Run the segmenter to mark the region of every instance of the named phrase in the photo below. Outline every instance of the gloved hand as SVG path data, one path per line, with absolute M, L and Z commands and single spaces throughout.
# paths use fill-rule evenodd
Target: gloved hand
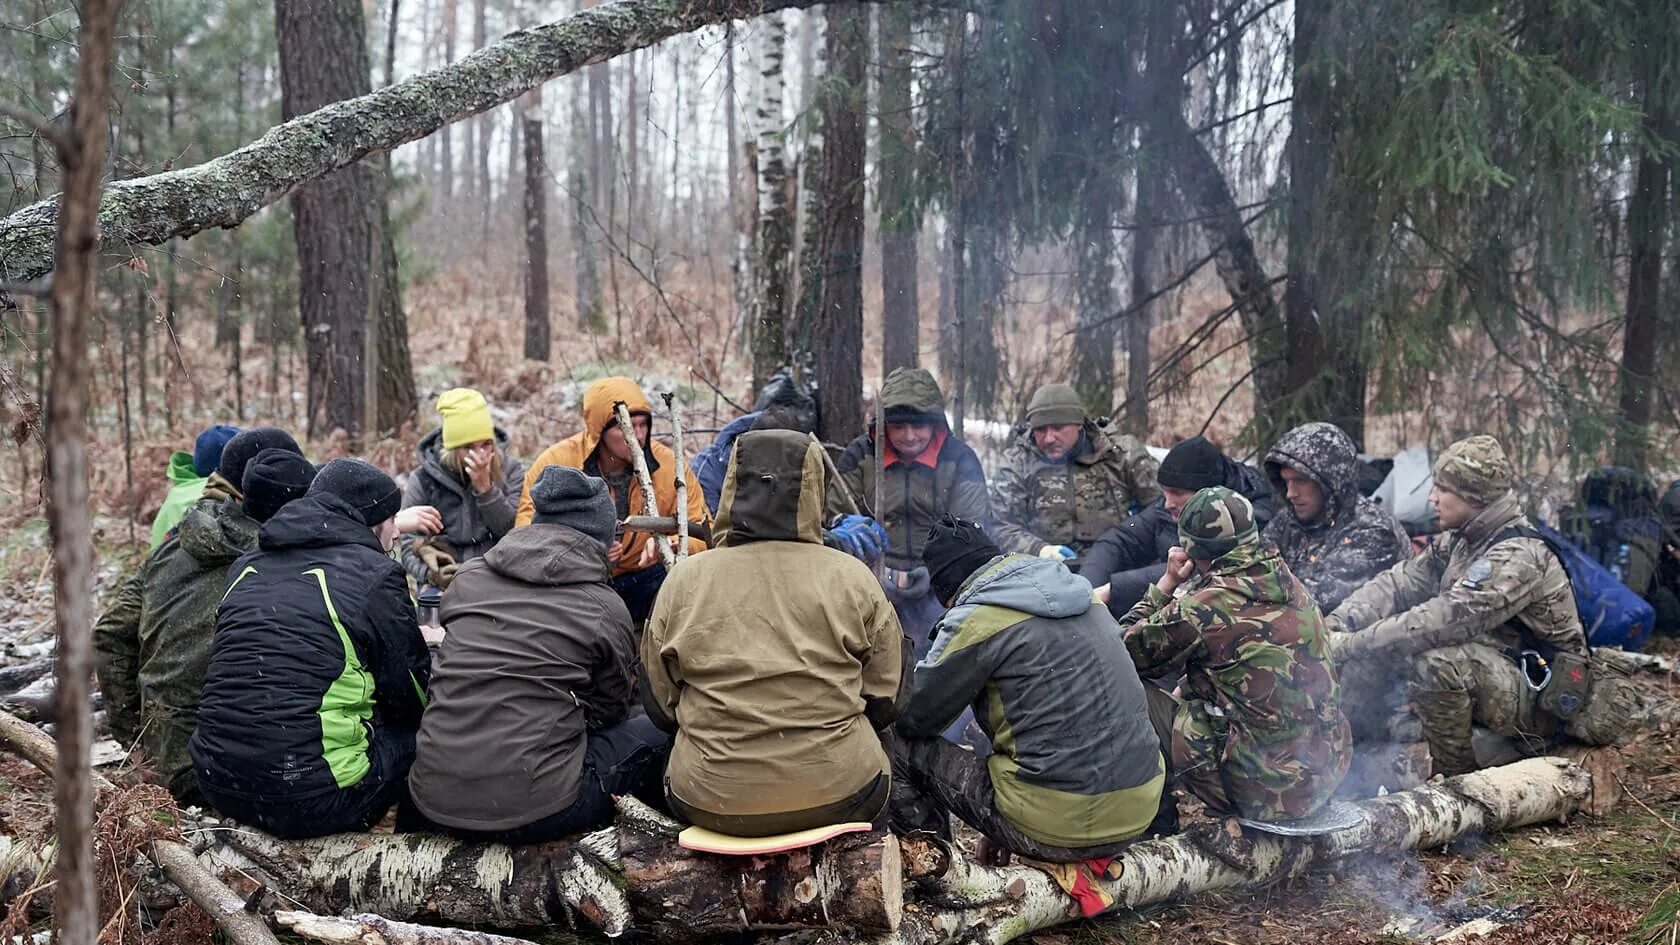
M 833 541 L 840 549 L 866 563 L 872 563 L 880 558 L 888 539 L 885 529 L 873 519 L 863 515 L 851 514 L 843 517 L 830 531 Z
M 884 588 L 889 599 L 895 602 L 908 602 L 922 599 L 930 593 L 931 587 L 930 573 L 926 567 L 918 567 L 909 571 L 887 570 L 884 575 Z
M 454 577 L 458 567 L 457 561 L 451 553 L 428 541 L 422 541 L 414 544 L 414 551 L 426 568 L 427 582 L 441 589 L 447 588 L 449 583 Z
M 1060 559 L 1065 560 L 1074 558 L 1078 555 L 1073 549 L 1065 545 L 1044 545 L 1038 553 L 1038 557 L 1046 559 Z
M 1326 635 L 1332 660 L 1339 662 L 1348 660 L 1357 657 L 1364 648 L 1358 634 L 1343 631 L 1336 629 L 1331 629 Z

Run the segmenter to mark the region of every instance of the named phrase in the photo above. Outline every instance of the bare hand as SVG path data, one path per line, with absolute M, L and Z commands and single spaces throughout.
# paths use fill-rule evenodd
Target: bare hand
M 407 507 L 399 511 L 395 518 L 397 530 L 402 533 L 413 533 L 436 534 L 443 530 L 443 521 L 437 509 L 428 505 Z
M 1174 546 L 1169 551 L 1165 571 L 1156 586 L 1165 593 L 1170 594 L 1195 573 L 1195 565 L 1181 546 Z
M 639 559 L 636 566 L 638 568 L 644 568 L 649 567 L 655 563 L 659 558 L 656 545 L 656 539 L 653 537 L 648 537 L 645 542 Z
M 612 541 L 607 550 L 607 556 L 610 563 L 616 566 L 623 555 L 624 551 L 624 543 L 622 537 Z
M 1096 601 L 1105 605 L 1110 602 L 1111 594 L 1111 588 L 1108 583 L 1094 589 L 1093 594 Z
M 494 484 L 491 477 L 492 460 L 495 446 L 487 443 L 469 448 L 462 456 L 462 464 L 474 492 L 481 495 L 490 491 Z

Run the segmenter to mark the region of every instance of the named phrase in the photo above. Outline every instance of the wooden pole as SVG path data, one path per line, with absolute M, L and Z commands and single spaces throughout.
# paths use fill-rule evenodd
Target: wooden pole
M 826 473 L 830 481 L 836 484 L 843 498 L 850 509 L 851 514 L 861 514 L 857 499 L 843 477 L 839 472 L 822 441 L 815 433 L 809 434 L 811 441 L 818 446 L 823 458 Z
M 645 510 L 651 514 L 658 514 L 657 498 L 642 447 L 636 435 L 632 418 L 624 401 L 614 404 L 615 415 L 631 452 L 634 470 L 643 494 Z M 675 563 L 675 557 L 668 537 L 656 534 L 654 538 L 665 566 L 670 569 Z M 674 511 L 679 519 L 686 517 L 685 509 L 679 508 Z M 685 479 L 678 470 L 678 481 Z
M 687 479 L 688 468 L 684 438 L 682 410 L 670 392 L 662 395 L 673 424 L 673 449 L 676 459 L 675 482 L 675 505 L 674 512 L 677 524 L 677 545 L 675 551 L 676 558 L 680 559 L 688 556 Z

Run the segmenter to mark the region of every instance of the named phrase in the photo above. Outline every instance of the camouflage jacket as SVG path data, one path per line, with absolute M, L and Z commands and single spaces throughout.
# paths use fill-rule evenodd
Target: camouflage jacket
M 1033 442 L 1031 430 L 1023 430 L 1006 451 L 1003 466 L 996 472 L 992 486 L 993 536 L 1003 550 L 1036 556 L 1044 545 L 1066 545 L 1081 553 L 1108 530 L 1161 495 L 1155 478 L 1157 463 L 1139 440 L 1087 417 L 1078 454 L 1061 463 L 1049 461 Z
M 1360 494 L 1357 452 L 1354 443 L 1342 430 L 1328 423 L 1311 423 L 1290 431 L 1265 455 L 1264 470 L 1279 498 L 1278 511 L 1263 533 L 1265 538 L 1276 545 L 1289 568 L 1307 588 L 1323 611 L 1331 611 L 1358 587 L 1410 555 L 1411 544 L 1404 530 L 1378 502 Z M 1281 469 L 1287 466 L 1312 479 L 1325 498 L 1325 509 L 1313 522 L 1300 521 L 1286 499 Z
M 116 598 L 93 627 L 97 675 L 113 737 L 126 746 L 139 743 L 154 770 L 177 798 L 190 796 L 197 788 L 187 743 L 197 723 L 197 708 L 210 655 L 218 607 L 225 590 L 228 565 L 257 544 L 258 524 L 243 513 L 238 500 L 216 488 L 214 478 L 205 498 L 188 511 L 165 540 L 118 589 Z
M 1376 655 L 1405 656 L 1440 647 L 1476 642 L 1504 649 L 1517 647 L 1524 639 L 1517 621 L 1537 640 L 1560 649 L 1584 653 L 1587 647 L 1568 574 L 1542 539 L 1517 537 L 1496 540 L 1509 528 L 1529 524 L 1509 494 L 1485 508 L 1463 528 L 1434 536 L 1422 553 L 1383 572 L 1342 602 L 1331 615 L 1332 629 L 1358 632 L 1335 641 L 1338 660 Z
M 1322 614 L 1273 549 L 1251 542 L 1223 556 L 1177 600 L 1152 587 L 1122 620 L 1128 648 L 1142 676 L 1156 677 L 1185 673 L 1180 689 L 1184 702 L 1174 720 L 1174 770 L 1198 765 L 1194 745 L 1217 743 L 1217 762 L 1227 795 L 1241 815 L 1265 820 L 1304 817 L 1327 801 L 1344 776 L 1351 757 L 1351 735 L 1342 714 Z

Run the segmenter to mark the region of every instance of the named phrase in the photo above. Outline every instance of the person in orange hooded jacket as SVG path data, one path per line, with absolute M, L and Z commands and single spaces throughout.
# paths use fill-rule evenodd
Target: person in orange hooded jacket
M 652 407 L 640 387 L 628 377 L 607 377 L 592 383 L 583 396 L 584 429 L 544 450 L 527 470 L 516 516 L 516 528 L 530 523 L 535 512 L 530 489 L 547 465 L 574 467 L 606 481 L 620 522 L 632 515 L 675 516 L 678 461 L 670 447 L 651 440 Z M 607 549 L 615 588 L 624 600 L 637 627 L 644 623 L 666 572 L 649 533 L 626 530 Z M 690 523 L 689 553 L 705 550 L 710 537 L 710 517 L 699 482 L 686 462 L 679 464 L 686 483 L 686 515 Z M 630 449 L 615 417 L 615 404 L 625 403 L 647 461 L 654 488 L 657 510 L 648 511 L 635 475 Z

